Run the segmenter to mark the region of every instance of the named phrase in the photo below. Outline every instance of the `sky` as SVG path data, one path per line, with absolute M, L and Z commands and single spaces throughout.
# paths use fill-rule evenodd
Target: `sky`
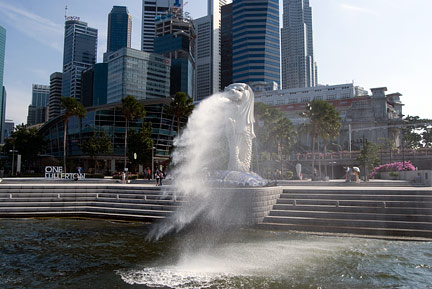
M 310 0 L 313 16 L 313 30 L 315 59 L 318 65 L 318 83 L 332 85 L 352 82 L 367 89 L 378 87 L 388 87 L 388 93 L 398 92 L 404 95 L 400 98 L 405 105 L 403 111 L 404 115 L 413 115 L 432 119 L 432 91 L 427 85 L 432 78 L 432 38 L 430 32 L 432 25 L 432 0 Z M 140 49 L 142 0 L 0 0 L 0 23 L 7 31 L 4 82 L 7 92 L 6 118 L 12 120 L 17 124 L 26 123 L 28 107 L 31 102 L 32 83 L 49 85 L 49 78 L 52 72 L 62 72 L 65 5 L 68 5 L 68 15 L 79 17 L 90 26 L 98 29 L 98 62 L 102 62 L 102 56 L 106 49 L 108 15 L 114 5 L 127 6 L 132 17 L 132 48 Z M 195 19 L 205 15 L 207 10 L 207 0 L 183 0 L 186 4 L 184 8 Z M 282 0 L 280 0 L 282 14 Z

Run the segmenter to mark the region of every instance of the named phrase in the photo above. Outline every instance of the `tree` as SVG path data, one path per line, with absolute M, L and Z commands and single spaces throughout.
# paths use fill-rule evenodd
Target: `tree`
M 280 155 L 283 153 L 288 154 L 291 147 L 296 143 L 297 135 L 290 120 L 279 110 L 263 103 L 256 103 L 254 107 L 256 121 L 255 132 L 257 136 L 257 142 L 259 145 L 261 150 L 266 150 L 270 155 L 275 154 Z
M 140 164 L 145 164 L 152 161 L 151 160 L 153 143 L 153 139 L 151 138 L 152 132 L 152 127 L 151 123 L 144 123 L 139 129 L 138 131 L 131 129 L 128 135 L 128 143 L 129 145 L 128 156 L 132 161 L 132 165 L 136 166 Z M 135 160 L 134 156 L 135 152 L 137 157 Z
M 64 141 L 63 148 L 64 152 L 63 156 L 64 166 L 64 170 L 66 173 L 66 151 L 67 137 L 67 133 L 68 121 L 70 117 L 75 116 L 81 118 L 85 117 L 87 112 L 86 111 L 83 105 L 74 98 L 72 97 L 61 97 L 61 106 L 65 109 L 64 114 Z
M 109 136 L 106 135 L 104 131 L 100 131 L 102 132 L 94 132 L 92 136 L 89 138 L 84 140 L 80 145 L 82 152 L 89 155 L 92 160 L 93 160 L 95 164 L 95 168 L 97 171 L 98 165 L 98 164 L 95 158 L 96 155 L 103 154 L 111 153 L 112 151 L 112 143 Z
M 315 143 L 317 143 L 319 152 L 319 141 L 321 137 L 325 143 L 329 140 L 334 139 L 339 133 L 341 125 L 341 119 L 339 114 L 331 104 L 327 102 L 322 100 L 317 100 L 315 99 L 306 105 L 306 110 L 300 115 L 309 119 L 309 124 L 306 125 L 306 129 L 311 136 L 312 140 L 312 151 L 313 155 L 312 164 L 312 171 L 315 165 Z
M 168 107 L 167 112 L 168 110 L 168 114 L 170 114 L 176 119 L 177 123 L 177 135 L 179 135 L 180 131 L 180 120 L 183 118 L 188 118 L 191 114 L 194 108 L 193 101 L 186 93 L 182 92 L 177 92 L 174 98 Z
M 365 142 L 358 158 L 357 159 L 362 165 L 364 169 L 365 180 L 367 180 L 368 172 L 367 174 L 368 171 L 373 169 L 380 163 L 379 161 L 378 154 L 379 148 L 378 146 L 374 144 L 369 142 Z
M 17 126 L 11 134 L 9 138 L 6 138 L 5 143 L 4 151 L 7 152 L 14 149 L 22 156 L 23 162 L 23 167 L 31 167 L 34 163 L 39 153 L 43 152 L 46 142 L 42 136 L 38 133 L 37 129 L 33 128 L 28 128 L 23 124 Z
M 143 104 L 136 100 L 136 98 L 132 96 L 129 95 L 122 99 L 122 112 L 125 118 L 125 137 L 124 160 L 124 168 L 128 167 L 127 166 L 127 137 L 129 126 L 129 121 L 134 119 L 137 118 L 141 118 L 145 117 L 146 113 Z

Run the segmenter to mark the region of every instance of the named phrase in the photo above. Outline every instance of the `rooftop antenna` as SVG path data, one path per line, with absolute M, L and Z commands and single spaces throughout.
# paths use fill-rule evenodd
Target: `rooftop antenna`
M 68 12 L 68 8 L 66 4 L 65 6 L 65 20 L 66 22 L 68 15 L 67 17 Z

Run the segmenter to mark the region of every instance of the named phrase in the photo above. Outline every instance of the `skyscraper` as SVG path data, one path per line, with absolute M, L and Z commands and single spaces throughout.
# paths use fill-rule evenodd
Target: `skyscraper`
M 64 49 L 62 88 L 62 96 L 71 96 L 80 101 L 81 87 L 81 75 L 82 71 L 96 63 L 97 47 L 97 29 L 92 28 L 85 22 L 79 21 L 79 18 L 75 17 L 67 17 L 65 24 Z
M 232 26 L 233 36 L 233 82 L 242 82 L 250 84 L 258 82 L 265 83 L 269 86 L 273 87 L 275 83 L 280 85 L 280 55 L 279 32 L 279 0 L 234 0 L 232 13 L 233 17 Z
M 6 31 L 0 24 L 0 106 L 1 104 L 0 111 L 0 142 L 3 143 L 4 141 L 4 125 L 5 121 L 6 101 L 6 95 L 5 91 L 6 91 L 3 85 L 4 62 L 5 57 L 6 37 Z
M 183 6 L 183 0 L 142 0 L 142 29 L 141 50 L 147 52 L 154 52 L 155 23 L 156 16 L 165 16 L 168 14 L 168 10 L 173 6 L 175 7 L 179 7 Z
M 166 57 L 171 59 L 170 86 L 170 95 L 172 96 L 179 92 L 185 92 L 189 97 L 194 98 L 195 94 L 195 56 L 194 58 L 195 32 L 193 24 L 190 18 L 184 15 L 181 7 L 170 8 L 168 17 L 156 17 L 156 36 L 154 40 L 154 53 L 162 54 Z
M 170 68 L 171 64 L 169 59 L 157 54 L 145 52 L 130 48 L 122 48 L 108 58 L 108 68 L 107 103 L 114 103 L 121 102 L 122 99 L 129 95 L 133 96 L 138 100 L 164 98 L 169 97 L 170 85 Z
M 62 73 L 58 72 L 56 72 L 51 74 L 50 79 L 50 85 L 49 108 L 49 119 L 52 119 L 60 115 L 61 111 L 61 101 L 60 101 L 62 94 Z
M 131 34 L 132 26 L 131 17 L 128 10 L 126 6 L 114 6 L 108 16 L 108 31 L 107 48 L 107 52 L 113 52 L 118 50 L 124 47 L 131 47 Z
M 283 7 L 283 27 L 281 31 L 282 59 L 282 83 L 283 89 L 305 87 L 313 87 L 317 85 L 317 67 L 314 59 L 313 46 L 312 19 L 312 10 L 309 4 L 309 0 L 284 0 Z
M 221 11 L 221 53 L 223 56 L 221 59 L 221 91 L 227 86 L 233 83 L 232 64 L 232 49 L 233 45 L 232 32 L 232 3 L 222 6 Z
M 196 56 L 197 78 L 197 95 L 196 100 L 201 100 L 221 90 L 221 23 L 222 19 L 221 14 L 221 7 L 232 2 L 231 0 L 208 0 L 208 15 L 195 20 L 195 29 L 197 34 L 196 41 Z
M 47 119 L 46 115 L 47 111 L 47 107 L 49 102 L 50 92 L 50 86 L 46 85 L 32 84 L 32 102 L 28 109 L 27 124 L 32 125 L 45 122 Z

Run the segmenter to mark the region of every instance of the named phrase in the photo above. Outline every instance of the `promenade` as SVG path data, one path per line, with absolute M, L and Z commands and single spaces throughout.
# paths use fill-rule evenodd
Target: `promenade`
M 264 213 L 265 217 L 255 225 L 260 229 L 304 232 L 322 234 L 328 234 L 411 240 L 432 240 L 432 187 L 412 186 L 409 182 L 372 180 L 368 182 L 356 183 L 346 183 L 342 180 L 333 180 L 326 182 L 296 181 L 278 181 L 281 193 L 277 195 L 277 201 L 260 198 L 259 202 L 271 204 Z M 144 222 L 157 222 L 171 216 L 175 210 L 187 202 L 187 198 L 174 192 L 168 181 L 162 187 L 156 186 L 153 180 L 132 180 L 127 184 L 122 184 L 120 180 L 108 179 L 89 179 L 77 181 L 65 180 L 46 180 L 42 178 L 4 178 L 0 184 L 0 218 L 56 217 L 76 217 L 139 221 Z M 247 188 L 241 189 L 247 192 Z

